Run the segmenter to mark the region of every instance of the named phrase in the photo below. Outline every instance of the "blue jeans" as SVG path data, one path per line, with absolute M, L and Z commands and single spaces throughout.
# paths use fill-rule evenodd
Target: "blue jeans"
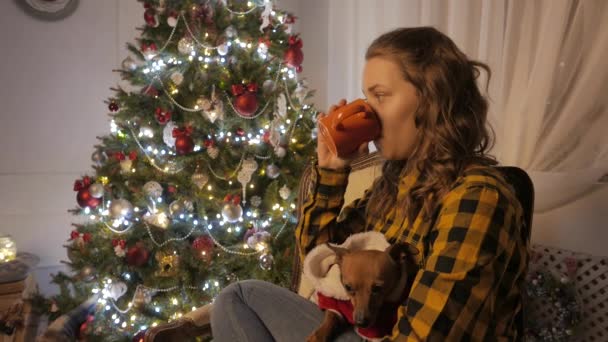
M 256 280 L 246 280 L 231 284 L 221 291 L 213 305 L 211 313 L 211 327 L 214 341 L 221 342 L 275 341 L 282 342 L 298 342 L 305 341 L 310 334 L 319 327 L 324 317 L 324 313 L 312 302 L 286 289 L 267 282 Z M 349 327 L 334 340 L 336 341 L 345 342 L 364 341 L 356 333 L 353 328 Z

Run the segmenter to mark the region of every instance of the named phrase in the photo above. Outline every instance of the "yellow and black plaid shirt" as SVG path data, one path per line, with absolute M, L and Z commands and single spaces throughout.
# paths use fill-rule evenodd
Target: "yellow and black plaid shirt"
M 498 171 L 490 167 L 470 168 L 459 178 L 455 186 L 443 199 L 433 219 L 424 220 L 420 213 L 413 223 L 408 221 L 402 208 L 393 207 L 387 217 L 379 218 L 365 217 L 365 209 L 370 191 L 366 191 L 364 196 L 342 209 L 349 173 L 314 167 L 310 192 L 301 209 L 299 222 L 295 233 L 302 257 L 317 245 L 327 241 L 341 243 L 348 235 L 367 230 L 375 230 L 384 233 L 389 242 L 404 241 L 419 248 L 418 261 L 421 268 L 414 280 L 408 300 L 398 309 L 399 318 L 390 339 L 394 341 L 476 341 L 521 340 L 522 291 L 528 262 L 527 242 L 521 237 L 522 208 L 513 191 Z M 403 198 L 418 180 L 418 174 L 412 174 L 401 179 L 397 198 Z

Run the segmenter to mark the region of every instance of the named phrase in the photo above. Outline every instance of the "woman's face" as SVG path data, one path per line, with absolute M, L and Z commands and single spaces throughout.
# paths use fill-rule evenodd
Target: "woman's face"
M 366 62 L 363 74 L 363 92 L 368 102 L 378 115 L 382 125 L 382 132 L 380 137 L 374 142 L 380 153 L 386 160 L 400 160 L 407 159 L 412 152 L 415 144 L 418 130 L 415 125 L 414 114 L 418 105 L 418 98 L 415 87 L 404 79 L 399 65 L 386 57 L 373 57 Z

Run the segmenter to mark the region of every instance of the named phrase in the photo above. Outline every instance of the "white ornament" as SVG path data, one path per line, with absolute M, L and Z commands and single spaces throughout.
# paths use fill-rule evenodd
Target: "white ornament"
M 143 190 L 146 195 L 154 200 L 162 196 L 163 190 L 162 186 L 157 182 L 155 181 L 149 181 L 143 186 Z
M 94 183 L 89 186 L 89 192 L 93 198 L 99 198 L 103 197 L 104 193 L 104 188 L 102 184 L 98 183 Z
M 237 179 L 243 186 L 244 187 L 251 181 L 252 173 L 249 172 L 245 170 L 240 170 L 237 176 Z
M 178 42 L 178 51 L 183 54 L 186 55 L 190 55 L 194 50 L 194 45 L 192 39 L 189 37 L 182 37 Z
M 170 77 L 171 81 L 177 86 L 178 86 L 183 82 L 184 78 L 183 74 L 181 72 L 177 71 L 175 72 L 173 72 Z
M 279 194 L 282 199 L 287 200 L 291 194 L 291 190 L 285 185 L 279 190 Z
M 110 215 L 114 218 L 122 218 L 127 217 L 131 215 L 133 211 L 133 207 L 131 203 L 127 200 L 123 199 L 116 199 L 111 202 L 109 210 L 110 211 Z
M 244 160 L 242 167 L 243 170 L 247 170 L 251 172 L 251 173 L 255 172 L 258 168 L 258 164 L 255 160 L 255 159 L 250 157 Z
M 120 257 L 124 257 L 126 255 L 126 251 L 119 245 L 118 245 L 114 247 L 114 249 L 116 256 Z
M 285 117 L 287 113 L 287 101 L 284 94 L 281 93 L 278 97 L 277 100 L 277 109 L 275 113 L 275 115 L 277 115 L 282 118 L 286 118 Z
M 262 19 L 262 23 L 260 26 L 260 30 L 262 33 L 264 29 L 270 25 L 270 17 L 272 10 L 272 3 L 273 2 L 269 1 L 265 3 L 265 7 L 261 15 Z
M 302 104 L 305 100 L 306 96 L 308 92 L 306 82 L 304 81 L 300 81 L 302 82 L 298 82 L 297 88 L 295 89 L 294 94 L 297 98 L 300 103 Z
M 167 228 L 169 224 L 169 221 L 167 215 L 163 212 L 158 212 L 160 213 L 153 214 L 147 213 L 149 214 L 144 215 L 144 219 L 147 223 L 163 229 Z
M 209 156 L 213 159 L 215 159 L 217 158 L 219 154 L 219 150 L 218 148 L 214 146 L 211 146 L 207 148 L 207 152 Z
M 166 145 L 171 148 L 175 147 L 175 142 L 176 138 L 174 137 L 173 136 L 173 132 L 174 128 L 178 127 L 173 121 L 169 121 L 165 126 L 163 130 L 163 140 Z
M 174 16 L 169 16 L 167 19 L 167 24 L 171 27 L 175 27 L 177 24 L 178 18 Z
M 107 285 L 107 293 L 109 297 L 116 301 L 117 300 L 123 296 L 127 291 L 127 286 L 124 282 L 120 281 L 115 281 Z
M 286 155 L 287 151 L 284 147 L 278 146 L 275 149 L 275 154 L 280 158 L 284 158 Z
M 124 174 L 125 173 L 131 172 L 132 168 L 133 161 L 132 160 L 127 158 L 128 159 L 122 160 L 121 159 L 120 164 L 121 170 Z
M 223 217 L 225 221 L 232 223 L 236 222 L 242 217 L 243 211 L 242 207 L 238 204 L 227 203 L 223 206 L 222 211 L 222 217 Z
M 205 173 L 200 172 L 196 172 L 191 176 L 191 180 L 196 187 L 200 190 L 208 183 L 209 179 L 208 175 Z
M 225 43 L 224 43 L 219 46 L 218 46 L 217 50 L 219 55 L 224 56 L 228 53 L 229 48 L 227 44 Z

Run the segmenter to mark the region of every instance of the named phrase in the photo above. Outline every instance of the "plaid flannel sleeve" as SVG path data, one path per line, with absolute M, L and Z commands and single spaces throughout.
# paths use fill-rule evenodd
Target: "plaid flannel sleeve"
M 406 302 L 398 311 L 398 322 L 394 328 L 391 341 L 440 341 L 483 340 L 490 324 L 497 324 L 483 314 L 488 305 L 493 305 L 495 299 L 492 290 L 497 284 L 515 247 L 513 225 L 515 207 L 494 187 L 490 185 L 469 184 L 452 190 L 444 199 L 438 216 L 429 234 L 428 252 L 423 260 L 423 265 L 415 277 L 409 297 Z
M 355 201 L 342 209 L 344 202 L 344 196 L 348 182 L 349 170 L 342 170 L 338 171 L 314 166 L 308 197 L 300 210 L 300 216 L 295 233 L 301 257 L 305 256 L 311 249 L 318 245 L 329 241 L 339 243 L 346 239 L 350 234 L 364 230 L 365 219 L 364 215 L 365 203 L 368 192 L 365 193 L 364 197 Z

